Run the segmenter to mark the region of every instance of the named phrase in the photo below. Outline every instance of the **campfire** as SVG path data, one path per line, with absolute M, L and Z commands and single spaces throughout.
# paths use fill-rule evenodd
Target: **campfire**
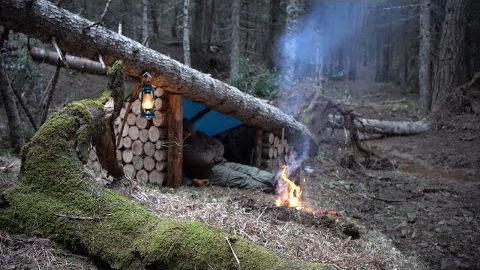
M 283 164 L 282 169 L 281 178 L 287 185 L 288 183 L 288 190 L 284 190 L 279 196 L 276 200 L 276 206 L 279 207 L 283 206 L 287 207 L 291 207 L 296 209 L 299 210 L 302 208 L 301 203 L 301 196 L 302 192 L 299 185 L 296 184 L 287 177 L 286 172 L 288 166 Z

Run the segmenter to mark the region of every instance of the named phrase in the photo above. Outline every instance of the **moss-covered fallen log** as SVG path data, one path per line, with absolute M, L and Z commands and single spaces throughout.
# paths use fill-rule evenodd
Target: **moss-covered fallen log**
M 289 260 L 284 259 L 253 243 L 207 226 L 201 223 L 159 218 L 115 191 L 106 189 L 96 184 L 90 179 L 84 165 L 87 155 L 88 146 L 98 135 L 95 130 L 96 121 L 104 115 L 104 99 L 99 101 L 87 100 L 71 103 L 53 116 L 43 125 L 22 151 L 22 166 L 17 185 L 4 193 L 7 203 L 0 208 L 0 228 L 13 232 L 46 236 L 68 246 L 83 250 L 88 255 L 99 259 L 116 269 L 238 269 L 238 264 L 226 239 L 228 238 L 239 261 L 242 269 L 321 269 L 322 265 Z

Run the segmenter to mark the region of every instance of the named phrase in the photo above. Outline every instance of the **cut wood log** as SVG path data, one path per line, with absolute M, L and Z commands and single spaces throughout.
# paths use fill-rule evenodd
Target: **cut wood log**
M 284 154 L 284 149 L 281 143 L 280 143 L 278 147 L 277 148 L 278 155 L 280 156 Z
M 123 161 L 122 158 L 122 151 L 121 151 L 117 149 L 116 152 L 116 156 L 118 161 L 122 162 Z
M 165 115 L 159 111 L 155 111 L 155 117 L 151 120 L 153 120 L 153 124 L 157 127 L 166 127 L 167 125 L 167 119 Z
M 356 118 L 360 121 L 355 121 L 355 125 L 359 130 L 364 131 L 370 133 L 374 133 L 388 135 L 392 136 L 405 135 L 412 135 L 421 133 L 430 130 L 431 126 L 427 123 L 422 121 L 388 121 L 372 119 Z
M 120 143 L 124 146 L 122 147 L 129 149 L 127 148 L 131 148 L 132 143 L 132 139 L 131 141 L 130 137 L 127 136 L 127 137 L 122 138 L 122 142 Z
M 128 133 L 128 135 L 132 140 L 133 141 L 137 140 L 139 137 L 139 129 L 135 126 L 130 126 Z
M 150 172 L 148 178 L 148 182 L 154 184 L 162 186 L 164 182 L 166 178 L 166 173 L 161 172 L 156 170 L 154 170 Z
M 129 114 L 127 117 L 126 123 L 130 126 L 134 126 L 136 125 L 136 121 L 137 117 L 135 114 Z
M 167 162 L 156 162 L 155 169 L 158 171 L 165 171 L 167 168 Z
M 145 170 L 149 172 L 153 170 L 155 168 L 156 164 L 155 160 L 151 157 L 148 156 L 143 159 L 143 166 Z
M 123 129 L 122 136 L 123 137 L 124 137 L 128 136 L 129 130 L 130 127 L 126 124 L 125 125 Z
M 131 150 L 133 154 L 134 155 L 135 155 L 139 156 L 143 154 L 143 144 L 142 142 L 137 140 L 132 143 L 132 147 Z
M 155 127 L 156 126 L 151 126 L 149 129 L 148 134 L 149 140 L 154 143 L 156 143 L 160 138 L 160 132 L 159 128 Z
M 167 111 L 168 107 L 168 100 L 165 100 L 160 98 L 156 98 L 155 101 L 155 110 L 158 111 L 163 112 Z
M 156 151 L 156 149 L 155 144 L 149 141 L 148 140 L 145 144 L 144 142 L 144 154 L 148 156 L 153 157 Z
M 147 128 L 149 122 L 146 118 L 139 116 L 136 117 L 136 121 L 135 123 L 137 127 L 141 130 Z
M 316 153 L 317 147 L 314 137 L 305 126 L 263 100 L 251 96 L 208 75 L 188 67 L 129 38 L 100 26 L 98 27 L 84 28 L 94 23 L 61 8 L 45 0 L 19 0 L 15 1 L 5 0 L 0 0 L 2 8 L 0 12 L 0 24 L 10 26 L 14 31 L 23 33 L 30 37 L 34 37 L 46 42 L 53 36 L 58 38 L 57 42 L 60 48 L 68 53 L 77 53 L 78 56 L 96 59 L 100 51 L 106 65 L 111 65 L 116 59 L 122 59 L 127 74 L 136 78 L 146 69 L 152 76 L 150 82 L 154 85 L 172 93 L 177 93 L 193 100 L 199 102 L 224 114 L 230 115 L 250 126 L 278 132 L 284 127 L 287 131 L 286 137 L 290 138 L 292 144 L 301 143 L 306 139 L 311 141 L 310 146 L 311 153 Z
M 135 116 L 141 115 L 141 101 L 138 99 L 136 99 L 132 104 L 131 108 L 131 112 L 135 115 L 137 115 Z
M 161 87 L 157 87 L 155 90 L 155 97 L 158 98 L 165 98 L 167 95 L 166 91 L 164 91 Z
M 431 129 L 431 125 L 423 121 L 390 121 L 384 120 L 370 119 L 355 117 L 354 124 L 357 129 L 358 130 L 366 133 L 381 134 L 389 136 L 400 136 L 413 135 L 421 133 Z M 343 123 L 343 117 L 340 115 L 328 115 L 328 121 L 332 123 L 331 127 L 337 129 L 343 129 L 343 125 L 337 123 Z
M 132 163 L 134 168 L 138 171 L 139 170 L 143 169 L 144 165 L 143 164 L 143 158 L 140 156 L 134 156 L 133 159 Z
M 139 181 L 146 183 L 148 182 L 148 172 L 146 170 L 142 169 L 142 170 L 137 171 L 136 175 L 136 179 Z
M 126 164 L 123 166 L 123 170 L 126 177 L 130 179 L 134 179 L 136 174 L 136 171 L 133 165 L 131 164 Z
M 271 132 L 266 132 L 265 134 L 264 132 L 263 138 L 263 142 L 267 143 L 268 142 L 269 144 L 273 144 L 274 143 L 274 139 L 275 137 L 273 133 Z
M 266 148 L 262 148 L 262 155 L 264 158 L 271 159 L 274 157 L 274 149 L 273 147 L 270 147 Z
M 126 149 L 124 150 L 123 150 L 122 154 L 122 158 L 125 164 L 126 163 L 131 163 L 133 159 L 133 155 L 134 156 L 131 149 Z
M 126 114 L 126 109 L 125 107 L 121 109 L 120 112 L 119 116 L 120 120 L 121 121 L 122 121 Z M 121 123 L 122 122 L 118 123 L 121 124 Z
M 280 138 L 276 136 L 274 136 L 274 141 L 273 145 L 276 147 L 278 147 L 280 144 Z
M 154 156 L 155 160 L 158 161 L 163 161 L 167 160 L 168 152 L 167 150 L 156 150 Z
M 121 117 L 117 117 L 114 122 L 114 125 L 117 127 L 121 125 L 122 123 L 123 118 Z M 123 108 L 122 108 L 120 113 L 121 113 L 123 109 L 124 114 L 125 113 L 125 109 Z M 118 127 L 117 130 L 118 132 Z
M 144 143 L 148 141 L 149 140 L 148 133 L 148 129 L 143 129 L 139 131 L 139 140 Z

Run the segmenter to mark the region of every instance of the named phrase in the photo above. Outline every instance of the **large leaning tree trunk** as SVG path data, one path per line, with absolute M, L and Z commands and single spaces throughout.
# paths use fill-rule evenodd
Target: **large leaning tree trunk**
M 0 228 L 15 233 L 27 233 L 45 236 L 84 252 L 108 265 L 113 269 L 235 269 L 239 267 L 245 269 L 322 269 L 323 265 L 283 259 L 261 247 L 243 239 L 212 228 L 198 222 L 191 222 L 159 218 L 115 191 L 109 190 L 95 183 L 85 168 L 90 143 L 95 145 L 101 164 L 112 174 L 117 174 L 119 167 L 115 158 L 115 148 L 111 126 L 111 119 L 114 114 L 115 100 L 119 101 L 118 92 L 112 89 L 110 97 L 107 89 L 99 100 L 85 100 L 69 104 L 60 111 L 51 116 L 24 148 L 22 154 L 22 166 L 16 185 L 2 194 L 4 199 L 0 205 Z M 122 87 L 116 81 L 123 76 L 114 72 L 111 87 Z
M 139 77 L 142 71 L 147 70 L 152 76 L 151 83 L 168 91 L 179 94 L 238 119 L 251 126 L 271 131 L 278 132 L 285 128 L 286 133 L 293 143 L 307 140 L 311 142 L 310 152 L 314 153 L 317 149 L 316 140 L 306 127 L 287 114 L 259 99 L 246 94 L 237 89 L 196 70 L 190 68 L 164 55 L 143 46 L 139 43 L 109 30 L 101 26 L 88 27 L 92 22 L 58 7 L 45 0 L 19 0 L 15 1 L 5 0 L 0 0 L 0 24 L 10 27 L 14 30 L 39 39 L 45 42 L 55 36 L 61 49 L 73 54 L 92 59 L 97 59 L 99 52 L 103 57 L 105 63 L 111 65 L 116 59 L 123 59 L 126 73 L 131 76 Z
M 432 109 L 433 116 L 441 118 L 448 115 L 464 113 L 467 107 L 467 102 L 461 93 L 455 93 L 454 90 L 458 86 L 463 83 L 462 78 L 464 78 L 464 62 L 466 39 L 467 15 L 471 1 L 467 0 L 448 0 L 446 6 L 446 11 L 440 39 L 439 48 L 440 49 L 435 69 L 433 84 Z

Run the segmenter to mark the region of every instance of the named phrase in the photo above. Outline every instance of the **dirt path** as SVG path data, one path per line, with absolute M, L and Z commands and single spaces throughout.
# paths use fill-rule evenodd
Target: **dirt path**
M 478 228 L 480 220 L 480 158 L 480 136 L 471 132 L 447 129 L 409 137 L 397 137 L 368 142 L 369 146 L 382 156 L 392 160 L 397 166 L 396 170 L 384 171 L 358 170 L 354 172 L 337 166 L 328 157 L 336 157 L 342 144 L 325 146 L 325 157 L 310 161 L 309 166 L 315 170 L 312 174 L 306 176 L 313 195 L 308 196 L 314 201 L 321 197 L 329 198 L 337 210 L 343 210 L 346 215 L 351 217 L 368 228 L 376 229 L 387 235 L 404 254 L 415 253 L 425 261 L 431 269 L 480 269 L 480 232 Z

